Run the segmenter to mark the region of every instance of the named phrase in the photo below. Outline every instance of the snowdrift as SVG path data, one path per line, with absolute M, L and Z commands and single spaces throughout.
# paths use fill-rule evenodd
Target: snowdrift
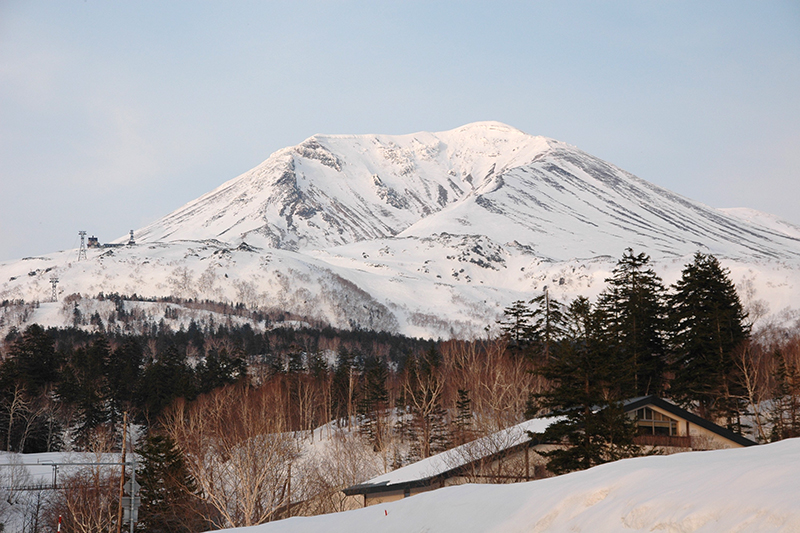
M 511 485 L 466 485 L 441 489 L 395 502 L 337 514 L 312 517 L 298 517 L 254 527 L 224 530 L 239 533 L 296 533 L 310 531 L 345 533 L 376 531 L 391 533 L 437 532 L 442 533 L 487 532 L 585 532 L 596 533 L 628 531 L 702 532 L 800 532 L 800 439 L 790 439 L 778 443 L 742 449 L 698 452 L 630 459 L 559 477 Z

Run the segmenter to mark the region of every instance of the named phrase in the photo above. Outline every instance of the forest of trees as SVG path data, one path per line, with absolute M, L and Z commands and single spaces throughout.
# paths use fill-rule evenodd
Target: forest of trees
M 123 413 L 127 413 L 136 432 L 142 490 L 139 532 L 179 532 L 254 524 L 279 517 L 341 510 L 341 488 L 520 422 L 526 417 L 563 415 L 540 439 L 572 445 L 549 453 L 549 469 L 559 474 L 632 454 L 632 425 L 619 406 L 624 399 L 657 393 L 737 432 L 767 441 L 800 435 L 800 332 L 753 333 L 728 273 L 713 256 L 697 254 L 674 285 L 666 288 L 645 255 L 628 250 L 620 259 L 599 299 L 558 302 L 546 292 L 507 307 L 500 337 L 469 341 L 429 341 L 373 332 L 278 328 L 259 333 L 248 326 L 203 328 L 193 323 L 185 330 L 173 331 L 163 325 L 143 335 L 32 327 L 6 336 L 0 368 L 0 450 L 19 452 L 78 450 L 100 454 L 121 450 Z M 27 531 L 41 531 L 47 516 L 62 514 L 74 530 L 111 531 L 117 514 L 97 515 L 97 505 L 79 508 L 88 498 L 63 490 L 35 502 Z M 112 499 L 120 474 L 91 468 L 71 483 L 96 499 Z M 324 452 L 300 459 L 304 449 L 324 436 L 329 442 Z

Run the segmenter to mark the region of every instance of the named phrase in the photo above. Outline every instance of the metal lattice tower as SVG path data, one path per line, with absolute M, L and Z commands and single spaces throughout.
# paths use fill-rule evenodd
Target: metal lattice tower
M 130 236 L 128 244 L 129 246 L 135 245 L 134 234 L 134 230 L 130 230 Z
M 85 260 L 87 259 L 86 252 L 85 237 L 87 232 L 82 230 L 78 232 L 81 240 L 80 242 L 80 246 L 78 254 L 78 261 Z
M 52 286 L 52 290 L 51 299 L 52 303 L 57 301 L 57 286 L 59 279 L 57 276 L 53 275 L 50 278 L 50 282 Z

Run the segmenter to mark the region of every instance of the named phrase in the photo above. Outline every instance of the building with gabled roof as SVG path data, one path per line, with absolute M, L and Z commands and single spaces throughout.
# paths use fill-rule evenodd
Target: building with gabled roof
M 536 452 L 555 449 L 559 444 L 544 443 L 531 436 L 543 432 L 557 417 L 532 419 L 374 478 L 366 482 L 343 489 L 348 498 L 363 499 L 363 506 L 393 501 L 438 488 L 466 483 L 506 483 L 533 480 L 551 475 L 545 469 L 546 460 Z M 662 453 L 741 447 L 755 445 L 756 443 L 689 412 L 666 400 L 653 396 L 646 396 L 623 401 L 624 410 L 636 421 L 638 429 L 637 444 Z
M 670 401 L 652 395 L 626 400 L 623 404 L 624 410 L 636 420 L 638 431 L 637 444 L 644 446 L 655 446 L 659 448 L 678 448 L 674 451 L 704 450 L 752 446 L 757 443 L 681 408 Z

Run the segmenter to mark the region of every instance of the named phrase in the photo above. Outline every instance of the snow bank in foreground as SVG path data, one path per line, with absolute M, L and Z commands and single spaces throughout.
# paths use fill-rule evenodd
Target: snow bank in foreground
M 396 502 L 337 514 L 285 520 L 259 526 L 229 530 L 238 533 L 296 533 L 308 531 L 324 531 L 328 533 L 347 533 L 372 531 L 407 533 L 430 531 L 441 533 L 488 532 L 586 532 L 597 533 L 626 531 L 705 532 L 800 532 L 800 439 L 790 439 L 779 443 L 742 449 L 686 453 L 626 460 L 559 477 L 511 485 L 466 485 L 441 489 Z

